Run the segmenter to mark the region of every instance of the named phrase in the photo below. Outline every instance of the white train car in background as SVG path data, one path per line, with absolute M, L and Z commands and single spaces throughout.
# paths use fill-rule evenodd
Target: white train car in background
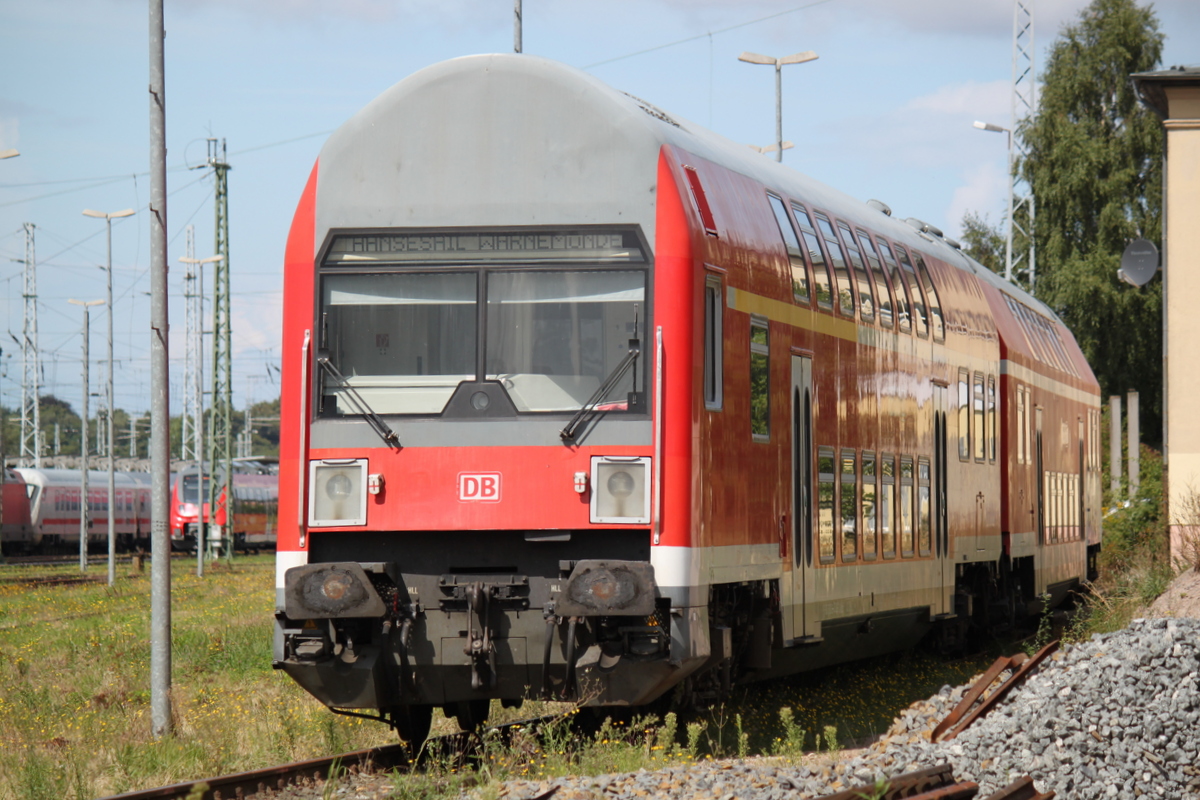
M 81 470 L 17 468 L 16 472 L 24 479 L 29 500 L 30 534 L 23 544 L 31 551 L 46 552 L 58 549 L 79 549 L 81 500 Z M 118 549 L 149 548 L 151 490 L 148 483 L 139 480 L 130 473 L 117 472 L 114 481 L 114 526 Z M 88 476 L 88 546 L 99 548 L 107 541 L 108 498 L 107 471 L 90 470 Z

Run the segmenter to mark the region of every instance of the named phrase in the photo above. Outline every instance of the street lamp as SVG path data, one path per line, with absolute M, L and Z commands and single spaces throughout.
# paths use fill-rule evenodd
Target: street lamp
M 776 124 L 777 162 L 781 162 L 783 149 L 781 103 L 781 69 L 783 65 L 803 63 L 817 59 L 818 55 L 811 50 L 778 58 L 775 58 L 750 52 L 744 52 L 739 56 L 739 60 L 747 63 L 774 66 L 776 79 Z
M 82 213 L 87 217 L 100 218 L 106 220 L 107 250 L 106 268 L 107 280 L 107 356 L 108 364 L 107 387 L 107 421 L 108 483 L 108 586 L 115 584 L 115 528 L 114 509 L 115 487 L 113 423 L 114 395 L 113 324 L 111 233 L 111 219 L 131 216 L 135 213 L 133 209 L 126 209 L 121 211 L 108 213 L 85 209 Z
M 199 578 L 204 576 L 204 551 L 206 536 L 203 489 L 204 485 L 204 451 L 203 400 L 202 381 L 204 360 L 203 349 L 203 272 L 205 264 L 223 261 L 224 255 L 215 255 L 206 258 L 178 257 L 180 262 L 197 267 L 198 271 L 197 275 L 199 291 L 199 312 L 195 318 L 198 329 L 195 334 L 198 340 L 193 350 L 197 357 L 195 385 L 199 396 L 195 400 L 196 417 L 194 421 L 195 443 L 198 470 L 197 499 L 198 509 L 196 539 L 197 558 L 196 573 Z
M 748 147 L 753 150 L 761 154 L 765 154 L 775 152 L 780 149 L 778 144 L 773 144 L 760 147 L 760 146 L 749 144 Z M 782 149 L 784 150 L 793 148 L 794 144 L 790 141 L 786 141 L 782 143 Z
M 7 149 L 3 150 L 0 150 L 0 159 L 5 159 L 15 157 L 20 155 L 19 151 L 15 149 Z
M 81 473 L 80 528 L 80 571 L 87 572 L 87 543 L 90 515 L 88 444 L 89 384 L 89 349 L 90 327 L 90 306 L 102 304 L 104 300 L 83 301 L 69 299 L 68 303 L 83 306 L 82 355 L 82 377 L 81 450 L 82 467 Z
M 1012 132 L 1009 128 L 976 120 L 972 126 L 981 130 L 992 132 L 1004 132 L 1007 136 L 1008 190 L 1008 208 L 1006 232 L 1005 279 L 1011 282 L 1013 277 L 1013 252 L 1014 214 L 1013 159 L 1013 145 Z

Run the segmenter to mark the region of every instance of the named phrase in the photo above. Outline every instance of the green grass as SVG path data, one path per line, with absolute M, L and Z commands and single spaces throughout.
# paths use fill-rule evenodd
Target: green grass
M 150 735 L 149 642 L 150 574 L 121 574 L 113 588 L 101 583 L 46 587 L 10 582 L 0 584 L 0 775 L 0 798 L 91 798 L 395 741 L 387 726 L 333 715 L 270 664 L 274 573 L 272 556 L 258 556 L 210 565 L 205 578 L 197 579 L 187 563 L 174 562 L 172 601 L 172 704 L 175 734 L 156 742 Z M 47 573 L 47 569 L 3 566 L 0 579 Z M 61 567 L 52 571 L 76 575 L 78 567 Z

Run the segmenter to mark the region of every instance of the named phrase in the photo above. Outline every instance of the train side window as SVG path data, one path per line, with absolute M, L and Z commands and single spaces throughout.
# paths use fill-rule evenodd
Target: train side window
M 958 453 L 960 460 L 965 461 L 969 460 L 971 455 L 970 442 L 970 388 L 969 383 L 970 375 L 968 369 L 960 369 L 958 381 Z
M 767 320 L 752 316 L 750 332 L 750 421 L 752 437 L 755 441 L 767 441 L 769 437 L 769 333 Z
M 871 281 L 857 243 L 848 225 L 839 221 L 838 227 L 853 270 L 859 302 L 859 312 L 863 321 L 873 321 L 875 316 L 875 305 L 872 295 Z
M 972 430 L 972 436 L 974 447 L 973 454 L 976 461 L 985 461 L 987 445 L 986 439 L 985 390 L 984 376 L 980 373 L 975 373 L 973 377 Z
M 705 284 L 704 319 L 704 396 L 706 408 L 710 410 L 721 410 L 723 401 L 723 296 L 721 279 L 717 276 L 707 276 Z
M 997 424 L 997 399 L 996 380 L 995 376 L 989 375 L 987 379 L 986 397 L 987 431 L 987 458 L 989 462 L 995 462 L 997 457 L 997 441 L 998 437 Z
M 858 238 L 867 262 L 870 279 L 874 286 L 879 321 L 882 326 L 888 328 L 893 328 L 893 303 L 890 289 L 883 274 L 881 261 L 870 238 L 862 231 L 858 231 Z
M 896 515 L 895 508 L 895 462 L 893 454 L 882 453 L 880 457 L 880 490 L 878 519 L 881 541 L 882 554 L 885 559 L 896 558 L 895 526 Z
M 841 452 L 840 469 L 840 493 L 841 554 L 843 563 L 857 561 L 859 523 L 858 519 L 859 505 L 857 488 L 858 484 L 856 450 L 844 448 Z
M 809 284 L 806 265 L 802 253 L 801 245 L 787 213 L 786 207 L 782 199 L 769 193 L 768 198 L 788 254 L 791 270 L 793 294 L 795 301 L 806 304 L 810 302 Z
M 909 289 L 915 334 L 922 337 L 928 336 L 928 329 L 925 303 L 916 273 L 904 248 L 897 246 L 896 251 L 897 257 L 903 269 L 902 273 Z
M 920 457 L 917 464 L 917 529 L 918 551 L 921 556 L 928 556 L 932 550 L 931 511 L 931 491 L 930 482 L 931 472 L 930 463 L 927 458 Z
M 1017 452 L 1017 460 L 1018 464 L 1026 464 L 1025 438 L 1021 432 L 1026 428 L 1027 408 L 1024 387 L 1018 385 L 1015 390 L 1016 410 L 1015 436 Z
M 836 285 L 834 289 L 837 296 L 837 305 L 839 313 L 852 319 L 855 315 L 854 299 L 851 279 L 847 260 L 831 223 L 821 212 L 815 212 L 818 227 L 821 232 L 826 243 L 833 269 Z
M 877 557 L 878 545 L 877 484 L 878 478 L 877 474 L 875 453 L 870 451 L 863 451 L 862 458 L 862 495 L 861 506 L 862 510 L 863 534 L 862 542 L 863 556 L 864 560 L 873 560 Z
M 900 513 L 899 530 L 901 538 L 901 549 L 903 557 L 912 557 L 914 550 L 914 500 L 913 461 L 911 457 L 902 456 L 900 460 Z
M 818 305 L 823 308 L 832 309 L 833 305 L 833 290 L 827 261 L 823 253 L 822 246 L 807 211 L 803 207 L 792 203 L 792 210 L 799 226 L 813 267 L 814 284 L 813 289 Z
M 836 457 L 833 447 L 819 447 L 818 452 L 817 520 L 818 524 L 818 551 L 820 563 L 832 563 L 835 557 L 834 512 L 836 477 Z
M 934 341 L 944 341 L 945 335 L 945 328 L 940 299 L 928 269 L 922 257 L 918 253 L 914 253 L 915 261 L 928 304 L 929 315 Z
M 896 317 L 898 321 L 898 327 L 903 332 L 911 332 L 911 316 L 909 312 L 909 304 L 906 286 L 900 273 L 900 269 L 888 244 L 881 240 L 879 244 L 882 257 L 886 268 L 885 271 L 889 280 L 894 293 Z

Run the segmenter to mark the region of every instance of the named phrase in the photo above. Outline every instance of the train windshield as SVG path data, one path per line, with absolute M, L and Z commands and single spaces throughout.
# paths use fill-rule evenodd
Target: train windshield
M 186 474 L 181 477 L 180 502 L 199 504 L 207 501 L 210 489 L 210 477 L 204 476 L 202 483 L 200 476 L 195 474 Z
M 487 294 L 487 380 L 501 380 L 519 411 L 574 411 L 583 405 L 627 355 L 630 338 L 638 338 L 638 315 L 645 302 L 645 280 L 643 272 L 537 272 L 494 273 L 489 276 Z M 617 410 L 627 408 L 629 394 L 634 390 L 635 373 L 631 371 L 598 401 L 602 408 Z
M 348 236 L 335 239 L 327 256 L 321 282 L 320 347 L 329 367 L 321 376 L 320 414 L 343 417 L 362 413 L 440 415 L 462 382 L 499 381 L 518 413 L 572 413 L 584 406 L 622 363 L 633 339 L 644 339 L 647 328 L 647 274 L 643 252 L 634 233 L 599 234 L 407 236 Z M 645 358 L 593 402 L 602 411 L 644 410 L 637 398 L 645 385 Z M 426 250 L 426 239 L 444 249 Z

